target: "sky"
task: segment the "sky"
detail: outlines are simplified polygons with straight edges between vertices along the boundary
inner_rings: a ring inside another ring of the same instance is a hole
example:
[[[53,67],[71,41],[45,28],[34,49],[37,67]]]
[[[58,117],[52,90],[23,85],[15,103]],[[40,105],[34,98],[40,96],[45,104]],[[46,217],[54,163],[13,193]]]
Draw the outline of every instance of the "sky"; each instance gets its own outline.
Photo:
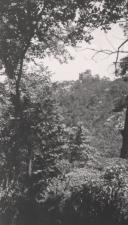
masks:
[[[105,32],[100,30],[101,29],[96,30],[93,35],[94,39],[92,40],[90,45],[84,42],[80,44],[75,48],[69,48],[70,52],[74,59],[70,60],[66,63],[60,64],[59,61],[52,57],[43,59],[43,65],[48,67],[49,71],[51,71],[52,75],[52,81],[76,80],[79,78],[79,73],[84,72],[89,69],[92,71],[92,75],[96,75],[97,74],[101,77],[108,77],[111,79],[115,79],[114,70],[115,69],[113,64],[116,60],[116,54],[112,54],[108,56],[108,55],[101,53],[95,55],[95,51],[94,51],[90,49],[102,50],[106,49],[109,50],[114,51],[116,52],[121,43],[127,38],[123,35],[123,30],[118,26],[120,25],[116,24],[114,25],[113,25],[111,30],[106,33]],[[120,50],[123,50],[128,51],[128,43]],[[124,57],[127,54],[119,54],[120,58]],[[6,78],[2,77],[1,76],[1,80]],[[35,63],[34,66],[35,68]]]
[[[96,30],[94,33],[94,40],[90,42],[92,43],[90,45],[86,43],[82,43],[79,47],[74,48],[70,48],[70,51],[74,59],[65,64],[60,64],[57,60],[53,58],[49,58],[45,59],[44,63],[47,67],[48,65],[49,70],[53,73],[52,78],[53,81],[74,80],[77,80],[79,76],[79,73],[86,71],[87,69],[91,69],[93,75],[97,74],[101,77],[107,76],[108,77],[112,79],[114,78],[114,67],[113,62],[115,62],[116,58],[116,54],[112,54],[111,56],[101,53],[97,54],[94,58],[95,51],[89,50],[88,48],[92,49],[93,48],[99,50],[107,49],[109,50],[116,51],[118,47],[126,38],[125,36],[124,38],[123,32],[119,25],[115,24],[116,25],[113,25],[111,30],[106,33],[105,32],[100,30]],[[122,49],[128,50],[128,45],[127,43]],[[120,58],[124,56],[124,54],[120,54]]]

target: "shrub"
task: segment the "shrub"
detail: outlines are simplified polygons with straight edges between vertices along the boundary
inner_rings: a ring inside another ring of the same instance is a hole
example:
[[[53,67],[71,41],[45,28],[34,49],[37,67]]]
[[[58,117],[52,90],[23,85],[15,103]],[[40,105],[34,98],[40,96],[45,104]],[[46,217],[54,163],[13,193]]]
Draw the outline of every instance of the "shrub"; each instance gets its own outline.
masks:
[[[47,199],[45,203],[50,200],[50,207],[51,209],[53,204],[54,205],[52,213],[53,213],[55,220],[55,224],[57,224],[58,217],[62,224],[84,224],[95,225],[106,224],[116,225],[127,224],[128,220],[128,172],[125,166],[116,165],[112,166],[109,166],[102,171],[94,170],[89,168],[77,169],[67,174],[65,178],[61,180],[54,180],[52,184],[49,188],[47,195]],[[57,208],[54,204],[54,200],[58,197]]]

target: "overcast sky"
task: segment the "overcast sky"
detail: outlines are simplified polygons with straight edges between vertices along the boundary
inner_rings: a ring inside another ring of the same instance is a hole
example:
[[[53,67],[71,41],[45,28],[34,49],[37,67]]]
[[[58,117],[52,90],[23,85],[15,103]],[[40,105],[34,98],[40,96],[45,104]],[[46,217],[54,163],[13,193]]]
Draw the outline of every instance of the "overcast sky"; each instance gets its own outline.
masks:
[[[78,79],[78,73],[83,72],[87,69],[91,69],[92,70],[92,74],[98,74],[103,77],[104,76],[108,76],[111,78],[115,77],[113,73],[114,69],[113,62],[115,62],[116,54],[112,54],[111,56],[108,56],[104,54],[97,54],[92,60],[92,56],[93,56],[95,52],[90,50],[87,50],[87,48],[92,48],[100,50],[102,49],[117,50],[118,46],[124,41],[126,37],[124,37],[122,30],[118,25],[113,25],[112,30],[107,33],[102,32],[104,31],[99,30],[95,31],[94,34],[94,39],[89,46],[86,43],[82,44],[80,48],[76,48],[70,50],[74,58],[74,60],[68,62],[68,64],[61,64],[56,60],[52,58],[45,60],[45,65],[49,66],[49,70],[50,70],[54,73],[53,76],[53,80],[60,80],[58,81],[67,80],[74,80]],[[128,46],[124,45],[123,49],[128,50]],[[125,55],[120,55],[120,57],[124,56]]]

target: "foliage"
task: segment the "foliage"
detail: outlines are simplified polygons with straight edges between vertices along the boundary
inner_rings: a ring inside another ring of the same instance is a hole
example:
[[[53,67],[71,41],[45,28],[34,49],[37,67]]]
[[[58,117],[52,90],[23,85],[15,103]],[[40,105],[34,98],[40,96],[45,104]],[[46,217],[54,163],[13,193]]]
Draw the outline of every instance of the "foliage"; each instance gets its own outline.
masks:
[[[67,127],[67,131],[68,137],[67,136],[68,146],[68,154],[67,156],[70,162],[76,167],[82,166],[83,167],[86,163],[87,161],[92,159],[93,157],[96,158],[96,151],[91,144],[92,138],[90,131],[87,129],[85,129],[82,123],[83,122],[79,122],[76,126],[72,127]]]
[[[122,109],[126,107],[126,99],[128,88],[127,82],[125,82],[118,78],[117,80],[111,81],[105,78],[100,78],[97,76],[93,76],[89,73],[88,75],[86,70],[85,73],[80,74],[79,80],[72,82],[56,84],[56,89],[54,86],[54,90],[57,96],[66,124],[75,127],[79,121],[82,121],[84,127],[89,130],[91,139],[91,146],[97,149],[103,157],[104,156],[111,157],[116,156],[116,157],[120,155],[121,141],[122,137],[120,132],[124,125],[124,111],[121,113]],[[82,80],[80,79],[82,75]]]
[[[90,27],[95,27],[102,26],[106,29],[111,22],[115,22],[123,13],[122,9],[126,6],[124,1],[118,1],[118,5],[115,0],[112,4],[107,1],[102,2],[102,7],[100,7],[100,0],[95,5],[95,1],[82,2],[76,0],[74,1],[67,1],[63,2],[51,0],[43,1],[38,0],[34,1],[28,1],[26,0],[18,2],[14,0],[12,1],[0,2],[1,14],[1,34],[1,49],[7,51],[1,52],[1,58],[7,67],[9,66],[14,66],[14,70],[18,62],[28,49],[30,47],[38,54],[41,50],[39,45],[42,41],[43,51],[47,49],[52,50],[56,48],[59,44],[64,43],[70,42],[74,43],[77,39],[80,40],[84,38],[88,39],[88,32],[85,33],[84,30],[85,26]],[[40,40],[37,47],[37,42],[33,44],[32,39],[34,38],[36,40]],[[15,54],[13,51],[14,47],[16,49]],[[8,59],[6,62],[5,60],[7,56],[8,53]],[[60,41],[57,46],[58,39]],[[93,16],[90,18],[91,13]],[[78,15],[76,19],[76,14],[80,15]],[[5,58],[3,57],[5,54]]]
[[[62,224],[73,224],[71,223],[80,224],[86,223],[91,224],[108,224],[123,224],[121,223],[127,224],[128,215],[127,206],[128,185],[128,181],[127,176],[128,176],[127,167],[114,163],[114,166],[109,166],[105,168],[100,172],[88,169],[78,169],[74,171],[69,173],[64,179],[59,181],[55,180],[49,188],[48,190],[50,199],[46,198],[46,203],[50,201],[50,205],[52,212],[49,213],[49,216],[53,216],[54,219],[56,219],[55,224],[57,224],[58,218]],[[58,197],[57,205],[52,205],[57,197]],[[54,217],[54,213],[56,213],[56,217]]]
[[[16,0],[2,2],[2,0],[0,2],[0,50],[0,57],[1,63],[5,68],[6,75],[12,80],[15,87],[15,93],[16,97],[15,106],[15,117],[19,116],[20,112],[20,83],[23,73],[24,63],[25,59],[29,61],[34,59],[36,57],[41,58],[52,53],[56,56],[60,55],[59,59],[68,57],[63,53],[67,53],[66,48],[68,44],[76,45],[77,41],[85,40],[87,43],[92,39],[91,31],[96,28],[100,27],[105,30],[110,29],[110,25],[113,21],[114,23],[123,16],[127,8],[127,4],[122,0],[118,1],[118,3],[114,0],[112,4],[108,0],[102,1],[98,0],[97,2],[93,1],[77,1],[79,0],[71,1],[67,0],[62,2],[53,0],[21,0],[17,2]]]
[[[22,102],[21,100],[22,107],[21,116],[18,121],[15,119],[13,105],[10,103],[3,112],[1,122],[2,126],[0,134],[1,137],[0,142],[0,146],[1,150],[0,155],[1,161],[0,166],[1,186],[0,184],[1,192],[1,196],[0,200],[2,208],[1,207],[1,212],[7,213],[9,209],[13,211],[20,200],[20,198],[23,198],[35,201],[39,193],[45,189],[50,179],[61,173],[58,167],[59,160],[63,158],[64,151],[63,144],[64,146],[63,132],[63,123],[53,97],[52,96],[52,90],[49,76],[37,75],[31,73],[27,75],[28,79],[23,80],[22,87]]]
[[[103,170],[104,160],[97,152],[93,145],[93,140],[97,140],[97,148],[100,138],[104,139],[107,133],[104,133],[101,128],[108,118],[110,114],[110,109],[113,104],[112,86],[108,92],[108,87],[111,86],[111,82],[105,79],[93,78],[91,74],[84,79],[83,78],[86,73],[82,75],[82,79],[74,83],[69,83],[66,92],[65,89],[66,83],[56,91],[62,109],[66,111],[65,119],[68,129],[63,123],[63,119],[60,115],[60,111],[53,95],[54,88],[48,76],[43,76],[44,68],[37,71],[28,72],[25,66],[36,58],[40,59],[51,54],[59,58],[61,62],[69,57],[67,50],[68,45],[76,45],[77,41],[84,41],[88,42],[92,39],[91,32],[96,28],[101,28],[106,31],[110,28],[110,24],[123,17],[127,10],[127,2],[122,0],[110,2],[106,0],[104,1],[82,1],[36,0],[4,1],[0,0],[0,54],[1,66],[3,66],[8,79],[8,83],[1,85],[0,90],[4,99],[0,98],[1,103],[0,158],[0,212],[2,218],[6,216],[5,224],[34,224],[34,215],[38,220],[37,224],[46,224],[50,222],[66,224],[76,224],[80,218],[80,224],[86,222],[93,224],[94,220],[99,220],[104,213],[108,218],[108,211],[110,214],[110,223],[119,223],[122,219],[127,220],[127,168],[116,166]],[[47,216],[46,222],[44,218],[45,212]],[[83,124],[78,124],[79,121],[83,121]],[[60,92],[65,94],[60,97]],[[105,149],[100,146],[100,151]],[[107,132],[111,131],[107,128]],[[86,167],[83,169],[78,167]],[[31,220],[27,219],[31,216]]]

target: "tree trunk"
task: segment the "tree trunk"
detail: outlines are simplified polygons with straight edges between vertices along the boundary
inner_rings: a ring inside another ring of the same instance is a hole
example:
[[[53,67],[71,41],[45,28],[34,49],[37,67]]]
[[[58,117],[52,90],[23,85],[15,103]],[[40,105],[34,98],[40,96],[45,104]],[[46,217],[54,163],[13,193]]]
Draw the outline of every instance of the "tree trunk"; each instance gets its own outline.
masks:
[[[32,154],[33,156],[32,152],[32,148],[30,144],[28,144],[29,160],[28,169],[28,175],[31,180],[32,172],[32,165],[33,167],[32,162]]]
[[[122,136],[123,140],[122,145],[120,157],[123,158],[128,158],[128,108],[127,106],[125,119],[124,130],[122,132]]]
[[[19,65],[19,70],[17,75],[15,90],[16,94],[15,99],[15,106],[14,104],[15,110],[15,117],[18,118],[18,117],[20,118],[22,113],[21,104],[21,98],[20,85],[22,73],[23,67],[23,61],[24,59],[22,58]]]
[[[16,86],[16,89],[15,102],[14,106],[15,110],[15,119],[21,119],[22,110],[21,107],[21,100],[19,86]]]

